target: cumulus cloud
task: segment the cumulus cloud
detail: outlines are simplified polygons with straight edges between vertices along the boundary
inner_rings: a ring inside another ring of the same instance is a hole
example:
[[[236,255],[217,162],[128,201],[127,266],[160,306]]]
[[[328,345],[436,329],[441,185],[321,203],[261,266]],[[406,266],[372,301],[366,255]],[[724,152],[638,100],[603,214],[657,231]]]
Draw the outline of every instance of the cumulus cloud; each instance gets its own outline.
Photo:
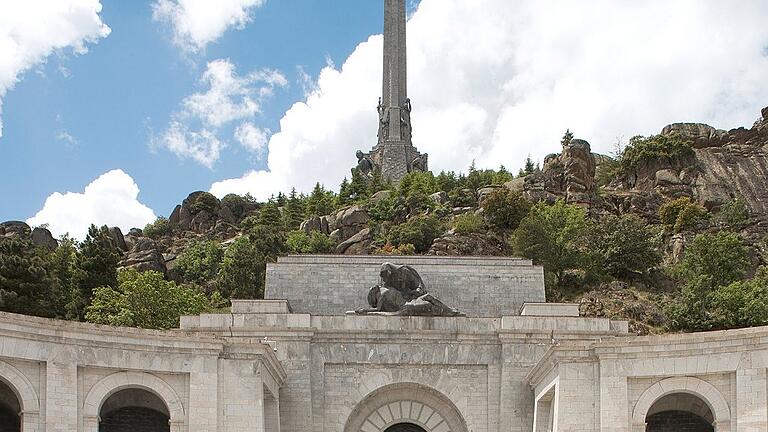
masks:
[[[99,16],[102,6],[99,0],[26,0],[24,1],[0,1],[0,113],[2,109],[2,98],[18,82],[25,71],[44,62],[48,56],[54,52],[69,49],[76,54],[83,54],[87,52],[87,44],[95,42],[109,35],[110,29]],[[0,136],[2,136],[2,123],[0,119]]]
[[[246,150],[254,154],[259,155],[264,152],[268,140],[269,130],[257,127],[251,123],[247,122],[240,125],[235,131],[234,137]]]
[[[422,0],[408,23],[409,94],[413,101],[414,143],[422,152],[429,152],[431,170],[464,170],[474,158],[478,167],[520,167],[528,154],[539,161],[548,153],[559,151],[559,141],[566,129],[591,142],[595,151],[610,152],[618,138],[658,132],[665,124],[678,121],[700,121],[724,128],[751,124],[768,101],[768,52],[767,2],[758,0],[746,0],[735,5],[717,0],[642,1],[622,2],[603,0],[572,2],[565,0],[532,0],[516,2],[505,0]],[[213,184],[210,191],[218,195],[249,192],[262,199],[293,186],[308,192],[317,181],[336,187],[355,162],[355,149],[368,149],[376,142],[376,100],[380,93],[382,37],[374,36],[359,45],[339,70],[331,65],[323,69],[309,95],[286,112],[268,145],[268,169]]]
[[[185,50],[194,52],[204,49],[207,44],[215,41],[223,35],[229,28],[241,29],[252,20],[252,10],[264,4],[266,0],[157,0],[153,5],[153,20],[168,24],[172,29],[174,37],[174,42]]]
[[[209,88],[204,92],[195,93],[185,98],[181,103],[181,110],[174,114],[168,128],[159,138],[154,140],[154,145],[166,148],[181,158],[189,158],[211,169],[220,156],[222,149],[226,148],[226,140],[221,139],[222,128],[238,121],[242,122],[235,132],[235,138],[249,151],[261,151],[265,145],[268,131],[256,128],[249,120],[261,111],[261,104],[264,99],[272,95],[275,87],[282,87],[288,84],[287,80],[280,72],[266,69],[257,71],[244,76],[238,75],[233,64],[228,60],[220,59],[209,62],[200,81]]]
[[[43,207],[35,216],[26,221],[32,226],[48,224],[49,229],[56,237],[67,233],[80,240],[86,236],[89,224],[116,226],[125,232],[134,227],[142,227],[156,219],[154,212],[138,200],[139,188],[131,176],[118,169],[103,174],[86,186],[82,193],[70,192],[63,193],[55,192],[47,198]]]

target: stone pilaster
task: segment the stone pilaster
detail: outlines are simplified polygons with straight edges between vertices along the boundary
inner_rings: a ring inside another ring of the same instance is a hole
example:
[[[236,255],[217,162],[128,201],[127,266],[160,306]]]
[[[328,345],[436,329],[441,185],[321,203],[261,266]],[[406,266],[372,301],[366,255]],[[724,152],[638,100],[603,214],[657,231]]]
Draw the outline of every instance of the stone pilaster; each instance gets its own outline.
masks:
[[[766,369],[747,369],[736,371],[736,404],[737,432],[753,432],[764,431],[768,420],[768,399],[767,394],[768,388],[766,378]]]
[[[47,361],[46,366],[46,432],[70,432],[78,429],[78,399],[72,395],[78,395],[77,374],[77,364],[71,361]]]

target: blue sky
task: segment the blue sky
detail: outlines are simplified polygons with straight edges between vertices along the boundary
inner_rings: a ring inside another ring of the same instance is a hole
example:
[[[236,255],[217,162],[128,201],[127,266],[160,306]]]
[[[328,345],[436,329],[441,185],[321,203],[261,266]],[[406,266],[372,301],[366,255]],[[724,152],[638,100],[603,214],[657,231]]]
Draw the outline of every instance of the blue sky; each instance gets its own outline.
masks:
[[[318,181],[335,189],[354,163],[355,149],[368,150],[376,141],[376,101],[381,89],[382,0],[10,0],[0,2],[0,180],[5,186],[0,206],[0,220],[19,219],[34,225],[47,223],[56,236],[67,231],[80,238],[90,222],[129,229],[165,215],[191,191],[208,190],[219,196],[247,192],[261,199],[293,187],[306,192]],[[704,122],[723,129],[751,125],[768,102],[768,1],[742,0],[737,5],[719,0],[655,0],[574,2],[566,0],[409,0],[408,46],[409,94],[413,102],[414,144],[429,155],[431,170],[463,170],[474,160],[477,166],[519,168],[529,154],[537,161],[558,150],[560,138],[567,128],[591,143],[594,151],[608,153],[634,135],[658,133],[667,123],[683,121]]]
[[[142,1],[103,0],[102,20],[113,30],[109,36],[90,46],[87,55],[55,54],[43,65],[24,74],[23,78],[3,100],[3,135],[0,140],[4,162],[0,182],[17,187],[6,188],[4,203],[0,208],[0,220],[28,218],[40,209],[46,197],[54,191],[79,191],[100,174],[113,169],[124,169],[141,186],[141,201],[165,216],[191,191],[208,188],[213,181],[242,174],[246,169],[264,167],[263,162],[234,147],[229,147],[214,169],[208,169],[163,150],[150,151],[151,137],[163,131],[182,98],[199,89],[199,77],[210,59],[228,58],[243,72],[267,67],[281,71],[291,83],[275,92],[255,120],[261,126],[276,131],[281,115],[303,95],[296,67],[301,66],[308,74],[316,75],[329,59],[337,64],[343,62],[359,42],[380,31],[383,12],[377,2],[354,0],[298,0],[268,2],[254,14],[252,22],[241,31],[230,31],[200,53],[185,53],[172,43],[172,36],[166,27],[152,20],[151,3]],[[75,141],[67,142],[66,133]]]

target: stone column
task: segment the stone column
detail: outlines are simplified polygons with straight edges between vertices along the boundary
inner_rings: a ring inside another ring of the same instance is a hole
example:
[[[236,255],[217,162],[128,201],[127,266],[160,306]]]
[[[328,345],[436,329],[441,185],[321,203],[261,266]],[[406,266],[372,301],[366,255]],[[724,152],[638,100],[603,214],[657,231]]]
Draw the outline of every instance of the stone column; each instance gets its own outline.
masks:
[[[46,366],[46,432],[70,432],[78,429],[78,405],[77,365],[72,363],[53,361],[47,361]]]
[[[746,369],[736,371],[736,412],[731,415],[736,418],[737,424],[737,432],[755,432],[768,430],[768,395],[767,397],[768,386],[766,378],[766,369]]]

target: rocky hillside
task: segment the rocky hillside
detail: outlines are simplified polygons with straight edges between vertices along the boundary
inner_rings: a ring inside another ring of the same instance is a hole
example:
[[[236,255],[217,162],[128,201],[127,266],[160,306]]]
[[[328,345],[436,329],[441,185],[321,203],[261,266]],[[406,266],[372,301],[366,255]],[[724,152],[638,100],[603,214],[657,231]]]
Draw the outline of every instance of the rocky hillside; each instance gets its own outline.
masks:
[[[725,229],[724,209],[735,202],[744,204],[743,218],[735,229],[749,251],[749,274],[768,262],[765,238],[768,231],[768,107],[752,127],[723,131],[703,124],[681,123],[666,126],[654,137],[637,137],[614,158],[592,153],[590,144],[567,133],[560,153],[547,156],[539,168],[530,163],[517,177],[503,169],[480,171],[472,169],[466,176],[451,173],[412,175],[397,187],[354,171],[351,182],[345,181],[337,195],[318,186],[311,195],[281,195],[265,203],[233,195],[219,199],[206,192],[193,192],[176,207],[171,215],[143,228],[123,233],[117,228],[109,228],[109,234],[120,253],[119,267],[142,271],[153,270],[178,283],[191,283],[188,266],[179,271],[178,262],[194,245],[211,244],[219,251],[219,261],[208,274],[211,280],[194,280],[207,287],[205,291],[215,290],[221,275],[215,276],[225,252],[236,242],[248,239],[251,250],[263,260],[280,253],[483,255],[519,254],[510,238],[533,204],[562,202],[585,210],[589,218],[599,223],[608,216],[638,215],[654,233],[663,258],[658,269],[638,269],[610,280],[581,278],[579,283],[563,284],[559,277],[556,289],[548,286],[550,299],[583,302],[583,314],[629,318],[638,334],[663,330],[668,321],[663,305],[679,296],[679,285],[666,269],[680,262],[689,244],[701,233],[713,233]],[[33,245],[54,251],[58,243],[44,227],[31,228],[22,222],[0,223],[0,238],[23,237],[31,240]],[[666,207],[684,206],[687,217],[669,222]],[[258,229],[261,225],[278,235],[266,246]]]

